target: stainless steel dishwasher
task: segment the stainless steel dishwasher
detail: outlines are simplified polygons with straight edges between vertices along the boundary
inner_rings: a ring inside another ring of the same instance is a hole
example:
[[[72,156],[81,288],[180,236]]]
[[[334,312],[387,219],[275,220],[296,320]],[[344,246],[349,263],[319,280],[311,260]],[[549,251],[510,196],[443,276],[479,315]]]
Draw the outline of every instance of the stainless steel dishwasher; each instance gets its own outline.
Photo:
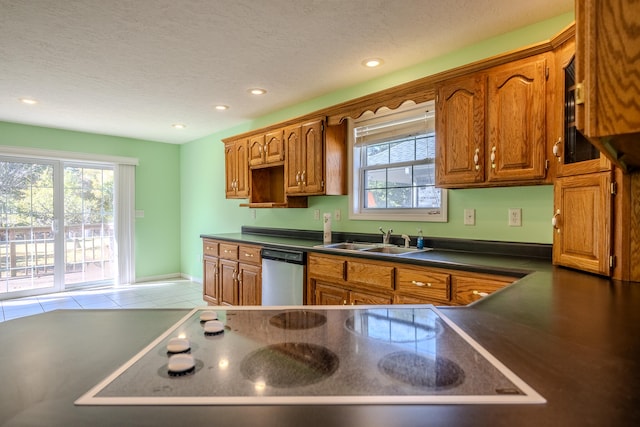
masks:
[[[261,252],[262,262],[262,306],[300,305],[303,304],[305,252],[301,251],[269,248],[263,248]]]

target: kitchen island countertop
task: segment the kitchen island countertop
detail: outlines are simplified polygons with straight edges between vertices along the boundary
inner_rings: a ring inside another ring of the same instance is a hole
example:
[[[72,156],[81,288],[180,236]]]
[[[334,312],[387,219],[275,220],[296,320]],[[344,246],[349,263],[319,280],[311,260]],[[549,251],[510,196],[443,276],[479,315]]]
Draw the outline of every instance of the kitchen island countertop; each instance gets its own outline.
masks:
[[[9,426],[132,425],[300,426],[411,426],[422,425],[455,426],[552,426],[623,426],[640,425],[640,285],[615,282],[596,276],[550,266],[548,262],[520,260],[484,255],[479,258],[460,254],[468,269],[486,262],[490,269],[512,268],[525,274],[516,283],[468,307],[441,307],[442,311],[461,328],[545,398],[548,403],[536,405],[412,405],[188,406],[136,406],[122,407],[74,406],[73,402],[186,314],[187,310],[62,310],[0,323],[0,375],[3,379],[0,391],[0,424]],[[444,261],[454,263],[455,254],[450,254]],[[285,244],[270,237],[272,245]],[[439,261],[426,259],[419,262],[429,263]]]

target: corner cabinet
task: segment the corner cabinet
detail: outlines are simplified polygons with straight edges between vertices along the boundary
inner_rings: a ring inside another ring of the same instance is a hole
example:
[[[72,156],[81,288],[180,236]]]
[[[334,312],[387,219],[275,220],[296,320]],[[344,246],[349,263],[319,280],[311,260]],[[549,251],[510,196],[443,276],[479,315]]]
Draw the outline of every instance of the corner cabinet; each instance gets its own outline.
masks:
[[[240,139],[233,141],[225,142],[225,192],[226,198],[248,198],[250,193],[249,174],[247,147],[247,139]]]
[[[436,123],[437,146],[436,185],[449,188],[547,183],[547,105],[548,101],[547,86],[552,60],[551,54],[541,54],[444,82],[438,87]]]

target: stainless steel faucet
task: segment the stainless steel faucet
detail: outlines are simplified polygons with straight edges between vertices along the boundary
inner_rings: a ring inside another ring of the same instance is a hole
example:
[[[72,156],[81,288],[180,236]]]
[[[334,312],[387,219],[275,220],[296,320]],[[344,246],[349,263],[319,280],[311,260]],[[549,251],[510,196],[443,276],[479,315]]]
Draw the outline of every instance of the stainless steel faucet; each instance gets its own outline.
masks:
[[[383,227],[379,227],[379,231],[383,234],[383,244],[385,245],[389,244],[392,231],[394,231],[390,228],[386,233],[382,228]]]

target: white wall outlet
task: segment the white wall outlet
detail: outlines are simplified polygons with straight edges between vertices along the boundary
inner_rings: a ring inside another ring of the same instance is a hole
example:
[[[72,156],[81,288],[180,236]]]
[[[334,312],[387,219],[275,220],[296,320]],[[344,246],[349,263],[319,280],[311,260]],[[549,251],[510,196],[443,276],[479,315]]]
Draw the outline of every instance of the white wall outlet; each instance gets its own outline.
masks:
[[[511,226],[515,226],[519,227],[522,226],[522,209],[520,208],[509,208],[508,213],[508,225]]]
[[[135,217],[138,218],[144,218],[144,210],[135,210]]]
[[[475,224],[475,209],[465,209],[464,212],[464,225],[469,225],[474,226]]]
[[[256,209],[251,209],[251,217],[254,219],[256,219],[257,213]]]
[[[340,209],[336,209],[334,212],[334,218],[336,221],[340,221],[341,219],[341,211]]]
[[[314,212],[314,220],[320,220],[320,211],[319,209],[315,209]]]

